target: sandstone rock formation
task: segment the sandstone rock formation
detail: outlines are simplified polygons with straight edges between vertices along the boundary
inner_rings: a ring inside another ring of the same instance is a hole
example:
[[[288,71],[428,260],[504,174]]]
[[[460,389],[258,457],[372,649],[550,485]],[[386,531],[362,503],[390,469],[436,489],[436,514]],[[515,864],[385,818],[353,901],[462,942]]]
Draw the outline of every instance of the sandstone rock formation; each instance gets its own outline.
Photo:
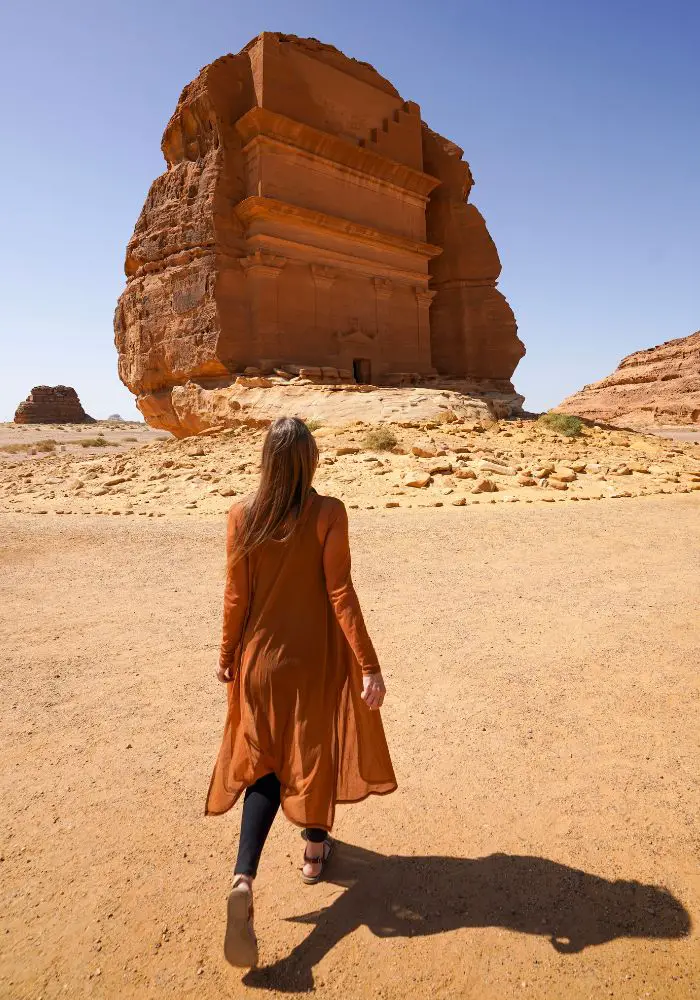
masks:
[[[168,170],[154,181],[126,253],[127,286],[115,312],[115,336],[120,374],[149,423],[182,435],[194,431],[181,426],[170,401],[173,389],[191,381],[198,387],[224,389],[240,374],[285,382],[301,378],[310,384],[400,386],[453,381],[453,389],[499,398],[514,411],[521,405],[509,379],[524,351],[509,304],[496,288],[501,262],[480,213],[468,201],[473,178],[459,148],[424,125],[417,105],[403,100],[394,87],[371,67],[313,39],[264,32],[238,54],[218,58],[184,89],[161,142]]]
[[[26,400],[20,403],[15,413],[14,422],[19,424],[42,423],[77,423],[94,422],[93,418],[87,415],[83,409],[75,389],[60,385],[55,387],[39,386],[33,388]]]
[[[668,341],[656,347],[634,353],[624,358],[613,373],[599,382],[584,386],[582,390],[564,400],[555,410],[623,427],[639,428],[665,425],[672,426],[700,424],[700,331],[687,337]]]

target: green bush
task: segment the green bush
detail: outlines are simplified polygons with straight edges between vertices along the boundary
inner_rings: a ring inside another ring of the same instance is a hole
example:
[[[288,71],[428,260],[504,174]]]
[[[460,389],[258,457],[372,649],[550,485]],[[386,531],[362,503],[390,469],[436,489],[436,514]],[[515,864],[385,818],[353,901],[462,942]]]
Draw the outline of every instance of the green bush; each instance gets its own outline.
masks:
[[[371,450],[382,451],[388,451],[394,448],[398,443],[397,439],[393,432],[388,427],[382,426],[369,428],[363,440],[364,447]]]
[[[304,419],[304,422],[311,433],[319,429],[322,425],[322,421],[315,418]]]
[[[584,426],[583,422],[579,417],[567,414],[557,413],[552,411],[539,415],[538,423],[550,430],[557,432],[568,437],[574,437],[580,435]]]

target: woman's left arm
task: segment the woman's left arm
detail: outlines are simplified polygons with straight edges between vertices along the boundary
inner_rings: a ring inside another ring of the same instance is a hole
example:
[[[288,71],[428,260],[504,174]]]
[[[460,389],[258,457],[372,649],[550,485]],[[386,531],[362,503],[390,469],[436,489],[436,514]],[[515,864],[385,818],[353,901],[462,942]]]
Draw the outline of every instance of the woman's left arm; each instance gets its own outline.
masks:
[[[238,551],[237,528],[239,512],[235,507],[231,509],[228,520],[226,545],[227,567],[224,597],[222,638],[217,676],[220,681],[227,683],[232,680],[231,672],[237,649],[241,641],[249,600],[249,577],[248,556],[239,557]]]

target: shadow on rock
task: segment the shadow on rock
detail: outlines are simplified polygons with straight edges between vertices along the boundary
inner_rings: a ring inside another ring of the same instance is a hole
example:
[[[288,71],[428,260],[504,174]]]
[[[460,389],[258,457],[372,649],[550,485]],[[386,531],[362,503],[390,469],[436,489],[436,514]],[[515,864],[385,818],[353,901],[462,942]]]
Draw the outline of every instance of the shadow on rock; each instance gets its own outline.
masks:
[[[566,955],[619,938],[679,938],[688,935],[692,921],[683,905],[665,889],[632,881],[611,881],[542,858],[501,854],[480,858],[386,856],[339,842],[328,872],[328,881],[347,889],[328,908],[289,919],[313,925],[311,933],[288,957],[272,965],[249,971],[244,978],[246,985],[286,992],[304,992],[313,989],[312,969],[342,939],[364,924],[378,937],[408,937],[436,934],[462,928],[493,926],[547,937],[555,951]]]

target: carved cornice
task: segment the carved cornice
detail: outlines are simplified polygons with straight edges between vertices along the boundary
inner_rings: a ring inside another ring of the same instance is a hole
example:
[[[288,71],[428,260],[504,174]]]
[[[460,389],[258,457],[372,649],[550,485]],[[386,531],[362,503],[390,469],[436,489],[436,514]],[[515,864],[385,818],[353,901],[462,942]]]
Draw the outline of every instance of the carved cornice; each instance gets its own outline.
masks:
[[[409,290],[428,277],[423,258],[417,260],[417,267],[413,269],[394,265],[385,261],[379,262],[371,257],[359,256],[355,253],[323,248],[291,238],[260,233],[248,235],[246,242],[249,247],[255,248],[259,246],[272,247],[288,260],[308,265],[312,263],[322,263],[337,269],[338,278],[351,274],[371,280],[375,276],[379,274],[389,277],[396,285]],[[358,247],[351,247],[352,251]]]
[[[442,281],[437,281],[433,279],[432,283],[436,290],[448,290],[458,288],[490,287],[495,288],[498,284],[498,278],[475,278],[453,279]]]
[[[351,242],[384,247],[400,253],[409,254],[425,259],[429,259],[437,256],[443,251],[440,247],[384,232],[340,217],[330,215],[270,198],[254,196],[237,203],[234,211],[247,230],[253,223],[269,221],[295,224],[345,237]]]
[[[437,178],[351,143],[347,140],[330,134],[261,107],[255,107],[240,118],[235,126],[245,146],[258,137],[266,137],[371,178],[385,182],[395,187],[426,199],[440,183]]]

